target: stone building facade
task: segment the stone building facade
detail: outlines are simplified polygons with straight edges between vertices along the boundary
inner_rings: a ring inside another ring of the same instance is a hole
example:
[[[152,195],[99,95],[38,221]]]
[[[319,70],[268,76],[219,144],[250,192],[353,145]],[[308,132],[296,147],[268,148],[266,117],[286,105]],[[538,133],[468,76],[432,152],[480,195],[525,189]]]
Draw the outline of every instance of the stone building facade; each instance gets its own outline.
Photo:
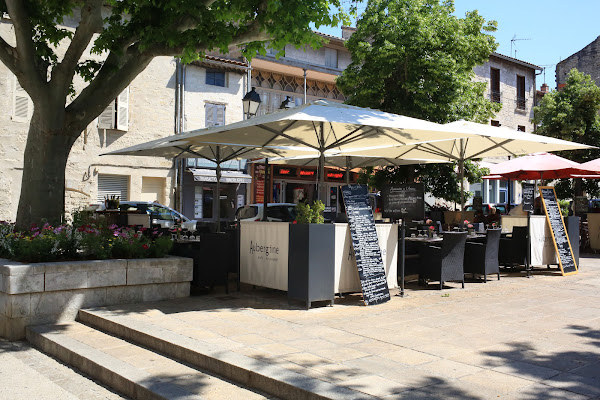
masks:
[[[173,198],[173,176],[172,161],[161,158],[145,157],[99,156],[105,152],[173,134],[174,130],[173,113],[175,60],[169,57],[158,57],[150,64],[113,103],[112,113],[104,113],[105,128],[99,128],[100,117],[89,125],[74,144],[68,160],[65,174],[66,192],[66,210],[70,211],[99,201],[115,187],[123,189],[124,199],[149,199],[170,202]],[[0,62],[0,220],[14,221],[20,194],[24,152],[33,104],[18,83],[15,76]],[[14,46],[12,23],[6,15],[0,19],[0,34]],[[79,79],[74,82],[76,91],[84,88],[84,82]],[[65,20],[65,27],[76,26],[76,20]],[[86,57],[92,59],[96,57],[87,53]],[[59,47],[59,53],[67,49]]]
[[[556,78],[557,88],[560,89],[566,82],[567,75],[571,69],[575,68],[581,72],[590,75],[597,85],[600,86],[600,36],[593,41],[581,50],[561,61],[556,66]]]

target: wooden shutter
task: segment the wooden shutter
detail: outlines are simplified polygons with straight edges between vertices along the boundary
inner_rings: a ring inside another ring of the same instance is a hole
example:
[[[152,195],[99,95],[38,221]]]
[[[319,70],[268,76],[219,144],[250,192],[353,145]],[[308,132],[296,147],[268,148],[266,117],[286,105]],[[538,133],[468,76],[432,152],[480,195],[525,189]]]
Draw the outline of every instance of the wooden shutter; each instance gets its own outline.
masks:
[[[325,66],[334,68],[338,68],[338,57],[337,50],[335,49],[325,48]]]
[[[98,129],[115,129],[115,101],[111,101],[108,107],[99,115],[98,120]]]
[[[116,129],[123,131],[128,131],[128,110],[129,90],[128,86],[118,97],[116,102],[117,104],[117,125]]]
[[[13,93],[13,112],[12,119],[15,121],[27,122],[31,116],[32,103],[26,91],[22,87],[19,82],[17,78],[13,75],[14,88]]]
[[[128,196],[129,176],[125,175],[116,175],[98,174],[98,192],[97,201],[100,203],[104,203],[105,196],[113,196],[111,195],[120,196],[120,201],[124,201],[128,200]]]

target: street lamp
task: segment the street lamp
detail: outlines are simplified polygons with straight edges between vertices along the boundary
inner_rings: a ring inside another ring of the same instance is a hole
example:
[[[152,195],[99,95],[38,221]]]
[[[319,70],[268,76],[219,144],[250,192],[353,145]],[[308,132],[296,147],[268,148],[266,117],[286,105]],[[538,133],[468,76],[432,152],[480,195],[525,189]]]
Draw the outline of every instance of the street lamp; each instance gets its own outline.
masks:
[[[242,100],[243,104],[243,111],[247,119],[249,119],[254,116],[255,116],[258,110],[261,103],[261,99],[259,94],[255,91],[255,87],[252,87],[252,90],[246,93]],[[263,188],[263,216],[262,220],[267,222],[267,188],[269,188],[269,180],[268,159],[269,158],[265,157],[265,180]]]
[[[242,100],[243,104],[243,111],[247,119],[251,117],[255,116],[261,103],[260,95],[255,91],[255,87],[252,87],[252,90],[246,93]]]

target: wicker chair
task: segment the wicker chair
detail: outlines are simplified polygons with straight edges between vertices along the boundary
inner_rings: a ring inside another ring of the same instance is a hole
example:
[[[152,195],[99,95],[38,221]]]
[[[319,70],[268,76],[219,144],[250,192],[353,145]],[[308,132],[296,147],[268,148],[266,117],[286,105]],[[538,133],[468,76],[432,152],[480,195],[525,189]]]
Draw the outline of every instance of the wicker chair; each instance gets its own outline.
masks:
[[[484,282],[487,282],[487,274],[497,274],[497,279],[500,280],[499,269],[499,263],[498,258],[501,229],[488,229],[485,241],[485,243],[475,242],[467,242],[465,247],[464,272],[474,275],[483,275]]]
[[[499,264],[504,266],[511,267],[522,265],[526,266],[527,262],[527,226],[514,226],[513,229],[511,238],[502,238],[500,241],[499,260]]]
[[[421,250],[421,262],[419,276],[420,281],[432,280],[440,282],[440,290],[443,289],[444,282],[449,281],[460,281],[464,289],[464,269],[463,269],[465,245],[467,236],[467,232],[443,232],[443,239],[441,247],[433,246],[424,246]]]

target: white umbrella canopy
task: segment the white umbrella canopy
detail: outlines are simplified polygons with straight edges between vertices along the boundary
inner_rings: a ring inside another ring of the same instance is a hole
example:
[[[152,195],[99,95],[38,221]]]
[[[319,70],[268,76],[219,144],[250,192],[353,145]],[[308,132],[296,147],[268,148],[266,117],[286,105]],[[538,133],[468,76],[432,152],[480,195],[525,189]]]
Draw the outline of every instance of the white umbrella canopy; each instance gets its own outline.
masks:
[[[354,155],[333,155],[331,156],[325,155],[325,165],[341,168],[347,168],[351,169],[358,168],[382,166],[395,166],[419,164],[438,163],[445,163],[449,161],[445,160],[438,160],[432,159],[428,160],[412,159],[390,159],[382,157]],[[288,157],[272,157],[268,158],[269,164],[291,164],[301,166],[319,166],[319,154],[315,155],[311,155]],[[253,160],[252,163],[265,162],[264,158]]]
[[[220,194],[221,172],[221,163],[236,159],[246,159],[262,157],[277,156],[281,157],[290,156],[300,153],[305,154],[307,150],[301,151],[292,147],[283,148],[285,147],[267,146],[262,148],[228,143],[213,144],[209,143],[195,143],[181,139],[181,134],[174,137],[163,138],[133,146],[109,152],[101,155],[156,156],[170,158],[202,158],[207,159],[216,163],[216,192]],[[216,204],[217,210],[217,231],[220,231],[220,203],[218,200]]]
[[[471,136],[469,132],[462,130],[457,132],[454,128],[414,118],[322,100],[319,101],[226,125],[190,131],[170,138],[174,140],[187,140],[191,142],[218,143],[236,143],[260,147],[265,146],[300,146],[320,152],[361,148],[382,145],[400,145],[411,144],[427,141]]]
[[[534,150],[540,152],[546,152],[592,148],[595,147],[582,144],[544,136],[519,131],[504,127],[497,127],[466,121],[456,121],[443,125],[449,129],[458,132],[471,133],[469,137],[458,137],[454,139],[433,141],[401,146],[382,146],[360,150],[361,155],[385,157],[391,159],[413,158],[420,159],[444,159],[458,162],[461,176],[461,193],[464,192],[462,185],[464,180],[464,160],[488,157],[513,156],[528,154]],[[461,205],[464,210],[464,196],[462,196]],[[351,155],[351,151],[346,151]]]

